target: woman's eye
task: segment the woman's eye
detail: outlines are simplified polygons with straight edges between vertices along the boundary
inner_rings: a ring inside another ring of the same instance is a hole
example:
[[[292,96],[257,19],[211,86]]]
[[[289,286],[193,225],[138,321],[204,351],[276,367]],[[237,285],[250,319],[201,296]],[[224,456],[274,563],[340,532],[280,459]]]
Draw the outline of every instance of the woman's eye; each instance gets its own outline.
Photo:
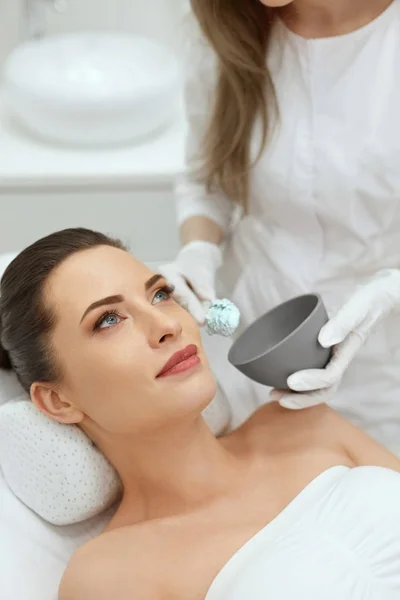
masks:
[[[174,289],[172,286],[164,286],[164,287],[158,290],[154,295],[152,303],[154,304],[158,304],[160,302],[170,299]]]
[[[120,318],[115,312],[111,312],[102,316],[97,322],[95,326],[95,329],[99,329],[108,328],[117,324],[120,322]]]

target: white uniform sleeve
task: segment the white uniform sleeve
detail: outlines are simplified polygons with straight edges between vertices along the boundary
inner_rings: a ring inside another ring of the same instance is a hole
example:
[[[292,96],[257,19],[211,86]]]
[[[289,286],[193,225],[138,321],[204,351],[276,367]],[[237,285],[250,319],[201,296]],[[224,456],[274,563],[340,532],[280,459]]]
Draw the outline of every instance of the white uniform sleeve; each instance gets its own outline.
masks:
[[[194,216],[205,216],[217,223],[225,233],[228,231],[236,208],[235,204],[222,192],[208,193],[205,186],[193,180],[190,173],[195,167],[198,154],[211,114],[216,81],[216,56],[201,33],[193,15],[188,13],[187,18],[184,52],[185,86],[185,97],[186,115],[188,122],[188,130],[186,142],[185,162],[186,172],[179,176],[176,185],[176,204],[178,224],[180,225],[188,218]]]

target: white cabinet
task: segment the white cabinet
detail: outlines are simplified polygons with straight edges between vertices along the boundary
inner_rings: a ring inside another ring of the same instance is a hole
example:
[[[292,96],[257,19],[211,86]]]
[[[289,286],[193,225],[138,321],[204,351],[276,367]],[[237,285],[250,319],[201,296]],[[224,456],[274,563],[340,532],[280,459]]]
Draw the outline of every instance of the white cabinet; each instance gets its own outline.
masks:
[[[177,225],[176,227],[172,186],[165,185],[156,189],[145,188],[125,189],[73,189],[69,188],[59,189],[12,191],[0,190],[0,253],[23,248],[42,236],[63,228],[80,226],[95,229],[118,237],[128,244],[133,254],[143,261],[155,263],[172,259],[179,248]]]

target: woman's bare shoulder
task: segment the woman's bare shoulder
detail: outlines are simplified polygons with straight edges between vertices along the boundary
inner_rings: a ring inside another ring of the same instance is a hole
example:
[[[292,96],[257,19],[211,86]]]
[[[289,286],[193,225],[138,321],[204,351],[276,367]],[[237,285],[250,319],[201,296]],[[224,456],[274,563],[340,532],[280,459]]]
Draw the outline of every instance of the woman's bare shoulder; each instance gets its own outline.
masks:
[[[323,404],[314,407],[301,410],[289,410],[274,402],[261,407],[240,427],[230,435],[231,439],[226,439],[225,444],[238,453],[252,454],[293,460],[297,463],[305,460],[310,462],[310,456],[315,458],[311,461],[320,463],[321,468],[328,465],[343,464],[351,467],[356,465],[344,447],[343,440],[347,435],[343,430],[345,421],[327,405]]]
[[[335,435],[331,425],[337,417],[336,413],[325,404],[301,410],[289,410],[282,407],[276,402],[271,402],[257,409],[249,419],[231,435],[236,435],[241,439],[256,443],[262,441],[272,447],[280,447],[287,444],[305,444],[315,443],[319,440],[332,441]]]
[[[153,530],[144,523],[137,525],[116,529],[103,534],[82,546],[72,557],[60,583],[58,600],[108,600],[117,596],[122,600],[128,600],[145,598],[151,600],[158,600],[164,596],[160,584],[163,580],[152,566],[161,563],[155,554],[157,550],[156,537]]]
[[[331,423],[335,433],[335,437],[342,446],[349,457],[356,466],[375,466],[387,468],[396,471],[400,472],[400,460],[399,455],[400,443],[395,453],[385,447],[363,430],[348,421],[332,410]]]
[[[257,410],[242,427],[239,436],[272,452],[300,452],[304,450],[323,450],[335,455],[343,460],[343,464],[351,466],[380,466],[394,470],[400,471],[400,459],[359,428],[351,423],[325,404],[301,410],[290,410],[283,408],[277,403],[270,403]]]

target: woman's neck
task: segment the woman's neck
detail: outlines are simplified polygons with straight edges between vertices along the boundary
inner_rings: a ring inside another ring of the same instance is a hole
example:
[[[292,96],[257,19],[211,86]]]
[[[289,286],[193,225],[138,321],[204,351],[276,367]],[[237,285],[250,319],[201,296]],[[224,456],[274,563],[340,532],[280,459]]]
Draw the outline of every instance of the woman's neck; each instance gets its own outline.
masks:
[[[240,481],[243,475],[242,461],[226,450],[223,444],[215,438],[201,417],[189,423],[185,423],[141,435],[118,436],[118,440],[99,440],[99,446],[117,470],[123,482],[124,494],[120,509],[125,522],[150,519],[185,512],[222,495]]]
[[[295,1],[279,10],[279,15],[289,29],[305,38],[317,38],[328,37],[346,34],[356,30],[366,25],[375,19],[387,8],[392,4],[393,0],[352,0],[305,0],[293,0]]]

